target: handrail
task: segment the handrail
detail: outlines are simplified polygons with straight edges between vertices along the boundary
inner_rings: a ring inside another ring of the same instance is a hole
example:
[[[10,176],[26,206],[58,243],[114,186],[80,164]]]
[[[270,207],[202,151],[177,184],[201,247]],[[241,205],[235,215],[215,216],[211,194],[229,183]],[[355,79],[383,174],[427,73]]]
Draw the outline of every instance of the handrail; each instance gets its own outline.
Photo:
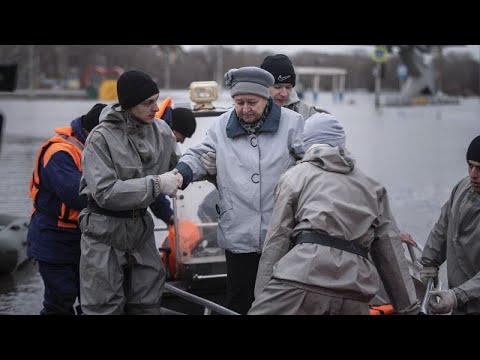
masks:
[[[414,246],[407,243],[405,244],[409,253],[412,264],[416,264],[417,266],[421,266],[419,259],[415,253],[414,247],[415,248],[421,253],[423,253],[424,248],[421,244],[417,243],[415,243],[415,246]]]
[[[192,302],[205,307],[207,314],[207,309],[215,312],[221,315],[240,315],[240,314],[213,302],[190,293],[169,284],[165,283],[165,290],[175,295]]]
[[[434,290],[434,282],[432,278],[429,278],[427,282],[425,293],[423,299],[422,298],[420,309],[420,313],[425,315],[429,314],[429,306],[430,296],[430,292]]]
[[[205,227],[216,226],[219,224],[216,222],[212,222],[208,223],[196,223],[195,225],[200,228]],[[167,231],[170,229],[166,226],[156,226],[154,229],[155,232],[163,231]]]
[[[177,198],[175,194],[172,198],[173,203],[174,219],[174,228],[175,244],[176,258],[175,256],[176,265],[175,278],[178,278],[180,271],[181,259],[180,248],[179,239],[178,224],[177,205],[177,201],[176,203]]]

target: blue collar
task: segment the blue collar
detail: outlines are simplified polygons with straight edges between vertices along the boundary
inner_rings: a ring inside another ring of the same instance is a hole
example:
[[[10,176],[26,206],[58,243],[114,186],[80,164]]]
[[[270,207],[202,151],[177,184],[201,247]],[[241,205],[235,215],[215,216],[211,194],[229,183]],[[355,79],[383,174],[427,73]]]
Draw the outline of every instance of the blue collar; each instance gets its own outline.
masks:
[[[270,111],[267,116],[262,126],[259,130],[259,132],[267,132],[276,133],[279,127],[281,112],[281,108],[272,101],[272,105]],[[235,110],[233,110],[230,116],[226,127],[226,131],[227,137],[232,139],[242,135],[246,135],[247,133],[245,129],[241,125],[236,114]]]
[[[86,138],[84,132],[82,128],[81,121],[81,117],[77,117],[79,118],[74,119],[70,124],[73,130],[74,135],[81,143],[85,144]]]

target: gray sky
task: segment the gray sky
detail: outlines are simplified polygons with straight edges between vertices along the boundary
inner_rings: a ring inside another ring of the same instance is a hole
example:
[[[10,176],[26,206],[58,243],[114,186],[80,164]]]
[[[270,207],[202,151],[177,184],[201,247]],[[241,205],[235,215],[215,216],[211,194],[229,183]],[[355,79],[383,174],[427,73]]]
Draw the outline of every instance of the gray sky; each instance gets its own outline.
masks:
[[[225,45],[237,49],[244,48],[254,50],[267,50],[284,53],[290,55],[302,50],[306,50],[331,53],[349,53],[357,49],[364,49],[368,51],[373,51],[374,47],[373,45]],[[478,60],[480,57],[480,45],[468,45],[464,46],[455,46],[444,49],[447,52],[453,51],[458,52],[468,52],[474,55],[474,58]],[[209,45],[182,45],[186,50],[202,48]]]

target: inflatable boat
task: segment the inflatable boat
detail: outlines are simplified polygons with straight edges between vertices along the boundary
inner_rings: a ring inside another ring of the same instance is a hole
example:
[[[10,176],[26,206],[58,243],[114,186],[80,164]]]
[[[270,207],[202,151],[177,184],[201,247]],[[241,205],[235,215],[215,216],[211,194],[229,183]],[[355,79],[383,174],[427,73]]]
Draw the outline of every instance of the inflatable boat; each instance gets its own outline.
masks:
[[[6,214],[0,214],[0,274],[10,273],[13,272],[28,259],[27,254],[27,237],[29,222],[29,217],[23,217]]]

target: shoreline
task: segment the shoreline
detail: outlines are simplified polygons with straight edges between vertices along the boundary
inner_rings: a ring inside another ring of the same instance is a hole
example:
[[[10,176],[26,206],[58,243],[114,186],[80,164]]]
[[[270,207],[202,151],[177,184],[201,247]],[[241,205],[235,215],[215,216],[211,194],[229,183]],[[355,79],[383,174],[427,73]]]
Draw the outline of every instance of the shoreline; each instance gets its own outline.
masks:
[[[10,92],[4,92],[0,91],[0,98],[8,98],[31,99],[33,100],[38,99],[75,99],[86,100],[90,99],[85,89],[77,90],[63,90],[37,89],[33,90],[29,89],[21,89]]]

